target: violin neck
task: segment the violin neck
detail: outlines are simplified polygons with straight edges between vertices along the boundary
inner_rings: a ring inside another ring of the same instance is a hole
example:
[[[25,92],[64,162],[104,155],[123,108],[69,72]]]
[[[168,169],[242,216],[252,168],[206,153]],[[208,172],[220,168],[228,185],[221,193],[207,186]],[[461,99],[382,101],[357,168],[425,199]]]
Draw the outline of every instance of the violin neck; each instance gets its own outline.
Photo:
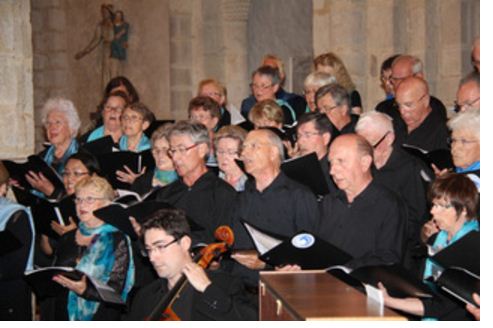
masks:
[[[173,304],[179,296],[182,290],[187,284],[188,281],[185,275],[182,275],[178,281],[171,290],[169,290],[165,297],[158,302],[149,316],[149,320],[153,321],[160,320],[165,310]]]

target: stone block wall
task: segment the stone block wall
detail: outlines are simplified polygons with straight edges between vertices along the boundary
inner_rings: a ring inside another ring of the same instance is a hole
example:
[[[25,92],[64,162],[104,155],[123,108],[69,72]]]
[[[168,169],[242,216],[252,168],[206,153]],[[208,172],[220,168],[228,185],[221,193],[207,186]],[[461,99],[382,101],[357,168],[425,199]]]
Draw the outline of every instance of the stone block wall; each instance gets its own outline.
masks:
[[[34,138],[33,127],[34,123],[33,100],[33,69],[32,65],[33,55],[31,43],[31,29],[30,14],[31,6],[29,0],[2,0],[0,4],[0,159],[22,159],[34,152]]]

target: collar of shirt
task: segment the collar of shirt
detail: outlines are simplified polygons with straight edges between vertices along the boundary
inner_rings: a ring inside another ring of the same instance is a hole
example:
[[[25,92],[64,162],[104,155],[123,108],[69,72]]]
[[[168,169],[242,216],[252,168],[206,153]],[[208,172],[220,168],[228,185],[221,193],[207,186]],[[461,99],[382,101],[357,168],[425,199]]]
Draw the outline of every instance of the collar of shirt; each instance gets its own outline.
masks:
[[[285,174],[284,174],[281,170],[277,177],[273,180],[271,184],[261,192],[257,190],[255,180],[254,178],[249,178],[246,183],[245,186],[245,191],[252,192],[254,192],[262,194],[268,193],[275,190],[284,188],[286,183],[287,178]]]
[[[352,206],[356,203],[358,203],[365,200],[375,194],[371,191],[374,189],[375,182],[373,178],[372,180],[364,190],[354,198],[352,203],[349,203],[345,192],[341,190],[337,190],[335,194],[335,197],[341,201],[342,203],[348,207]]]
[[[475,162],[466,168],[465,169],[458,167],[456,168],[456,172],[459,173],[469,172],[474,171],[480,170],[480,161],[477,161]]]

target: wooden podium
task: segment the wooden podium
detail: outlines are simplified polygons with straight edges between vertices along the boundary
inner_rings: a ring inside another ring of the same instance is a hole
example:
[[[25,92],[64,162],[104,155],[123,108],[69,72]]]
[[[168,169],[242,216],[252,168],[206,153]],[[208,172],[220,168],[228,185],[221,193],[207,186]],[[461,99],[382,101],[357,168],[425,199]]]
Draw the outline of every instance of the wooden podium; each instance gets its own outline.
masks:
[[[374,301],[368,300],[366,296],[357,290],[322,270],[314,271],[286,272],[260,272],[259,293],[260,320],[406,320],[406,318],[387,308],[381,306]]]

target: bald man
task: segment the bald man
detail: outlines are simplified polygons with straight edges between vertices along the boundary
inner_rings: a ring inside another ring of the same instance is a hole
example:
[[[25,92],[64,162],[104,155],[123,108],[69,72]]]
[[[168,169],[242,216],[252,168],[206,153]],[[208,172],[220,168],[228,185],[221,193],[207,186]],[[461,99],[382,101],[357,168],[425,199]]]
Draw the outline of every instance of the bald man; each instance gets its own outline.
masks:
[[[456,96],[456,112],[461,112],[471,110],[480,110],[480,76],[478,72],[474,71],[466,76],[460,81]]]
[[[237,206],[237,212],[233,221],[233,228],[235,235],[235,248],[239,250],[254,250],[254,245],[240,221],[244,220],[263,230],[279,235],[289,237],[302,230],[314,232],[318,225],[319,215],[318,205],[314,194],[306,187],[288,178],[279,168],[284,157],[283,144],[279,137],[273,132],[267,129],[260,129],[249,132],[244,142],[241,157],[245,165],[245,169],[253,178],[246,182],[245,191],[240,194]],[[265,263],[258,260],[258,256],[249,252],[236,252],[232,257],[239,263],[233,272],[244,277],[246,284],[253,287],[258,284],[258,269],[265,269]]]
[[[396,132],[400,129],[402,143],[416,146],[427,151],[449,148],[448,143],[449,133],[445,122],[439,112],[431,109],[430,102],[430,97],[427,82],[418,77],[408,77],[401,82],[397,88],[395,101],[397,105],[402,120],[405,124],[405,128],[396,127],[396,123],[393,124]]]
[[[329,194],[323,201],[321,205],[321,219],[317,235],[352,255],[356,259],[349,266],[356,267],[366,265],[371,265],[399,263],[402,256],[406,217],[405,207],[398,195],[373,180],[371,169],[373,161],[373,150],[371,145],[361,136],[354,134],[348,134],[337,137],[331,144],[328,157],[331,167],[330,173],[339,190],[338,192]]]
[[[409,77],[418,77],[424,79],[423,65],[420,59],[414,56],[408,55],[401,55],[392,62],[390,81],[394,90],[394,96],[396,90],[402,81]],[[404,130],[404,123],[401,118],[400,113],[394,99],[389,99],[379,103],[376,107],[375,110],[382,112],[392,117],[396,131],[397,142],[400,143],[402,134],[400,130]],[[447,121],[447,115],[446,108],[442,102],[435,97],[430,95],[430,105],[433,110],[438,112],[443,121]]]

